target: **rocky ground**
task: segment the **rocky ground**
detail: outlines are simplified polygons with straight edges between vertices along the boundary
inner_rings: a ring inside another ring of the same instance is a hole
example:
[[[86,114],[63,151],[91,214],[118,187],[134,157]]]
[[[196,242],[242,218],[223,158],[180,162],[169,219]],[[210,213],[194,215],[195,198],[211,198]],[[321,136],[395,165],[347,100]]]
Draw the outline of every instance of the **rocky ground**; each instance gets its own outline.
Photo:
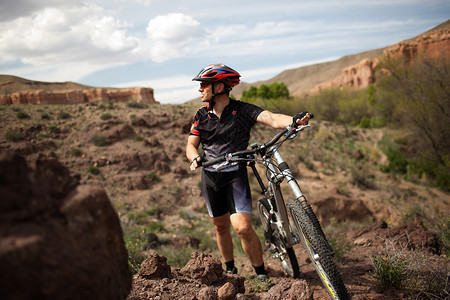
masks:
[[[134,276],[129,299],[211,299],[215,296],[225,299],[228,293],[239,299],[325,299],[327,295],[301,247],[296,248],[302,274],[298,280],[287,279],[277,261],[266,254],[266,261],[274,286],[270,289],[257,287],[251,279],[252,270],[242,252],[235,251],[240,275],[224,275],[220,268],[219,255],[214,245],[214,236],[206,214],[199,186],[200,172],[190,172],[184,154],[184,148],[191,119],[197,107],[193,105],[159,105],[143,106],[131,103],[103,103],[80,105],[26,105],[2,106],[0,112],[0,150],[17,152],[29,162],[35,161],[39,155],[54,155],[83,184],[93,185],[104,189],[115,208],[124,232],[126,245],[131,254],[129,242],[140,243],[145,260]],[[339,250],[338,265],[349,291],[355,299],[401,299],[414,298],[410,289],[391,289],[381,292],[374,277],[374,257],[403,256],[421,275],[448,277],[449,265],[443,247],[438,242],[447,231],[450,198],[448,194],[425,185],[425,179],[417,178],[414,184],[400,177],[380,172],[380,166],[387,163],[383,151],[401,132],[384,129],[371,130],[344,127],[312,120],[312,128],[293,141],[282,146],[282,152],[316,212],[329,238],[336,242]],[[186,247],[192,257],[176,265],[163,259],[170,247],[180,257]],[[276,131],[255,127],[250,142],[268,140]],[[250,180],[255,203],[259,196],[257,184]],[[130,239],[136,231],[145,231],[145,239]],[[415,295],[426,295],[418,290]],[[157,223],[159,227],[150,231]],[[306,291],[301,296],[299,290]]]

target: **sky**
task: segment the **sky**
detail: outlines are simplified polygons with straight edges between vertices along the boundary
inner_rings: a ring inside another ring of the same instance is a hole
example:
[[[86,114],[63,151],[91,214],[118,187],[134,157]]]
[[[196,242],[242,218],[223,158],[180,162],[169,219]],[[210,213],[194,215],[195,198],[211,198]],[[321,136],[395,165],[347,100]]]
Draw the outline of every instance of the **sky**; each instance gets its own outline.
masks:
[[[198,83],[191,80],[203,68],[212,63],[224,63],[241,73],[241,80],[249,83],[272,78],[284,70],[317,63],[335,60],[343,56],[384,47],[416,36],[446,21],[450,16],[450,0],[380,0],[376,1],[356,0],[278,0],[274,1],[262,0],[182,0],[178,1],[162,0],[101,0],[89,1],[67,0],[0,0],[0,74],[14,75],[32,80],[59,82],[70,81],[97,87],[154,87],[155,99],[161,103],[181,103],[199,97]]]

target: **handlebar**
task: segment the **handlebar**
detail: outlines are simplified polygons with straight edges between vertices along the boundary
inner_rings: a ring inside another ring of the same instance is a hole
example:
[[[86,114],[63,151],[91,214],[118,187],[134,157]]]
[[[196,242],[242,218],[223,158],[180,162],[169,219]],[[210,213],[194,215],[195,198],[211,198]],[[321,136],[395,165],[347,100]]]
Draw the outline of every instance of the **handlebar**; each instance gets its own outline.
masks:
[[[199,165],[203,167],[208,167],[213,165],[219,163],[226,161],[230,162],[235,158],[242,158],[246,156],[250,156],[256,154],[261,154],[278,142],[281,137],[286,136],[286,139],[290,137],[296,133],[305,129],[306,128],[310,127],[310,125],[303,125],[297,128],[292,125],[289,125],[274,136],[269,142],[258,145],[252,145],[252,149],[245,150],[232,153],[226,154],[214,159],[207,161],[200,161]],[[312,118],[314,116],[311,114]]]

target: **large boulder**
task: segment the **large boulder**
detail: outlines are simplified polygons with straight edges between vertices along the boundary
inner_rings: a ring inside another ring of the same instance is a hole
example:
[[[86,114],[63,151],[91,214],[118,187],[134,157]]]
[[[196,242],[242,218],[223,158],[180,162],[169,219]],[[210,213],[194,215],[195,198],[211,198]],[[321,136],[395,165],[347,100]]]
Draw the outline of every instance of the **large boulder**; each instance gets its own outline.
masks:
[[[54,157],[38,157],[33,165],[29,166],[23,157],[16,153],[6,152],[0,154],[0,294],[3,299],[125,299],[131,288],[131,273],[129,269],[127,255],[119,220],[106,194],[102,189],[85,185],[79,185],[76,177],[71,176],[67,168]]]

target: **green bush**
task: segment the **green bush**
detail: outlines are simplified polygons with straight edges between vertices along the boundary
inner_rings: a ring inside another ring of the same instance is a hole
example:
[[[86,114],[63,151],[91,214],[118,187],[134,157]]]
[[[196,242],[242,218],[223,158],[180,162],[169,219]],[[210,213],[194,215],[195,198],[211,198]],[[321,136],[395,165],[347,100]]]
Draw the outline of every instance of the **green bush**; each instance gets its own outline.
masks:
[[[15,131],[9,128],[5,134],[5,138],[10,141],[16,142],[22,139],[22,134],[19,132]]]
[[[388,255],[384,256],[372,256],[374,267],[374,271],[373,276],[382,292],[390,288],[400,289],[403,287],[404,283],[407,278],[407,263],[405,259],[398,255],[393,255],[391,256]]]
[[[147,178],[152,180],[153,181],[160,181],[161,179],[158,175],[154,173],[149,173],[151,174],[147,174],[146,177]]]
[[[100,174],[100,170],[96,167],[94,166],[89,166],[88,171],[88,173],[90,173],[94,175],[98,175]]]
[[[57,113],[58,120],[59,119],[70,119],[71,117],[72,116],[68,113],[64,111],[61,111]]]
[[[403,154],[399,151],[391,148],[387,151],[387,155],[389,162],[389,164],[383,168],[383,171],[390,173],[393,173],[406,174],[408,168],[409,162],[408,158]]]
[[[145,230],[142,230],[142,232],[136,232],[136,229],[135,232],[125,236],[125,245],[127,249],[128,255],[128,262],[131,270],[133,274],[138,273],[141,265],[145,258],[142,254],[147,244],[147,240],[145,237]]]
[[[262,99],[271,99],[282,98],[286,99],[289,98],[289,91],[287,87],[284,83],[273,83],[269,85],[262,84],[258,87],[251,86],[248,90],[242,92],[242,101],[246,101],[259,98]]]
[[[48,128],[51,133],[59,133],[60,131],[59,127],[56,125],[50,125]]]
[[[112,118],[113,117],[112,114],[109,113],[105,113],[103,114],[99,117],[103,120],[108,120]]]
[[[80,157],[82,155],[82,151],[79,149],[75,148],[71,150],[71,155],[73,156]]]
[[[42,120],[46,119],[50,119],[50,117],[48,113],[44,112],[42,113],[41,114],[41,118]]]
[[[104,135],[100,134],[94,134],[91,138],[90,140],[94,145],[98,147],[102,147],[108,145],[108,143],[107,139]]]
[[[127,101],[127,106],[131,108],[144,109],[148,107],[147,105],[141,102],[133,101],[129,101],[128,103]]]
[[[31,117],[28,114],[22,111],[18,111],[16,114],[17,118],[22,119],[28,119]]]

